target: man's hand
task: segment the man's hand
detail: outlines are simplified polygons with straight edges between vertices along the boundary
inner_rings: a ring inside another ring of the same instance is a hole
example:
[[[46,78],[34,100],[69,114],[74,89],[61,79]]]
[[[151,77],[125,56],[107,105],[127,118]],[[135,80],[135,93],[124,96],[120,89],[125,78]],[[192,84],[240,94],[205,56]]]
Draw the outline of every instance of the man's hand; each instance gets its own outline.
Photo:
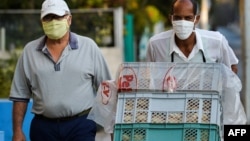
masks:
[[[13,135],[12,141],[26,141],[25,135],[24,135],[23,131],[17,131],[19,132],[14,132]]]
[[[235,64],[230,66],[232,67],[231,68],[233,72],[235,72],[236,75],[238,71],[237,65]]]

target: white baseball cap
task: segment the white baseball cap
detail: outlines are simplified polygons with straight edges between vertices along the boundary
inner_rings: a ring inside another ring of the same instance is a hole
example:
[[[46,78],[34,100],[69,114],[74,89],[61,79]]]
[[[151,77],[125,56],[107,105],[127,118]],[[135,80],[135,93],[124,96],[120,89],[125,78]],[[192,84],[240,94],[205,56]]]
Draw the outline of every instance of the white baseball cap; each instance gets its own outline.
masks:
[[[42,5],[41,14],[41,19],[45,16],[49,14],[54,14],[60,16],[66,15],[65,14],[66,12],[70,13],[70,11],[68,7],[68,6],[64,0],[45,0]]]

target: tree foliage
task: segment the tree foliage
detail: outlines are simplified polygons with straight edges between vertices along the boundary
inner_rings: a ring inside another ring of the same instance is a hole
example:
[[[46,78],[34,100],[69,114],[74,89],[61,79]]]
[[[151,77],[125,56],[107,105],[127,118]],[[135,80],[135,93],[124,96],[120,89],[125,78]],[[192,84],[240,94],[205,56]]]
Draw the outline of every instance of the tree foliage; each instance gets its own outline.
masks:
[[[18,56],[18,50],[14,51],[11,55],[11,58],[7,60],[0,60],[0,90],[1,88],[0,94],[0,98],[7,98],[9,95],[11,84],[11,83],[13,76],[16,63],[18,58],[20,54],[20,52]]]

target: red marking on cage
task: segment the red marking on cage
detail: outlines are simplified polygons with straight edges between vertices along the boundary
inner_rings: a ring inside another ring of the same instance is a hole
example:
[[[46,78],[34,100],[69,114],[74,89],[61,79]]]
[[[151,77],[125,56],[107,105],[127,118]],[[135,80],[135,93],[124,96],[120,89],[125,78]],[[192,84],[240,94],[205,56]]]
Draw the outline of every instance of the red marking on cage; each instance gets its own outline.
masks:
[[[170,67],[166,73],[166,74],[163,80],[162,90],[164,91],[167,90],[169,92],[174,92],[172,91],[176,90],[177,86],[177,81],[175,77],[175,76],[172,75],[173,68],[176,66],[174,65]]]
[[[135,72],[132,68],[128,67],[124,67],[120,72],[120,73],[118,81],[118,92],[129,92],[137,89],[137,78]]]

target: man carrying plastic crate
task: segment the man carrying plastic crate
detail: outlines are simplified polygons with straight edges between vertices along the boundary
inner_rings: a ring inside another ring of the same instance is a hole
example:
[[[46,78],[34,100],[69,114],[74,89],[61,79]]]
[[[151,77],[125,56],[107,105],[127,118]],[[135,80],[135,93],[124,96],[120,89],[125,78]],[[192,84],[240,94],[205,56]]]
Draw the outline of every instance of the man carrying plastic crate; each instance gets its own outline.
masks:
[[[241,102],[239,93],[241,90],[241,82],[235,74],[237,74],[237,69],[238,59],[232,49],[229,45],[227,40],[221,33],[217,32],[200,29],[194,27],[198,24],[200,17],[198,10],[198,6],[196,0],[173,0],[171,12],[169,17],[172,23],[173,29],[157,34],[150,38],[147,48],[146,62],[164,62],[187,63],[219,63],[223,64],[235,73],[229,74],[231,73],[226,74],[229,80],[233,80],[234,82],[226,82],[235,84],[235,88],[230,87],[230,90],[225,87],[223,89],[223,99],[222,103],[223,107],[223,124],[246,124],[247,121],[244,109]]]
[[[205,90],[216,90],[223,84],[223,93],[227,95],[223,102],[223,116],[227,118],[222,122],[225,124],[246,124],[246,116],[243,107],[239,98],[239,92],[241,89],[241,82],[236,75],[238,60],[224,36],[217,32],[207,31],[194,28],[200,19],[197,13],[197,3],[192,0],[174,0],[172,7],[171,18],[173,25],[173,30],[160,33],[152,37],[149,42],[147,52],[147,62],[134,62],[122,64],[118,70],[116,81],[107,81],[99,87],[95,107],[92,108],[88,117],[104,127],[105,131],[112,134],[115,130],[113,125],[119,123],[147,123],[147,121],[155,122],[160,117],[166,122],[164,113],[158,114],[170,107],[157,102],[154,103],[165,109],[156,108],[152,110],[154,114],[150,115],[151,120],[145,119],[145,108],[152,107],[153,103],[149,100],[145,100],[146,93],[136,93],[141,91],[145,92],[155,91],[166,91],[172,95],[169,96],[178,96],[174,94],[178,84],[178,90],[185,90],[187,86],[198,86],[197,90]],[[141,139],[141,134],[137,136],[137,133],[142,133],[147,141],[146,132],[138,127],[139,131],[132,132],[133,128],[130,130],[126,127],[130,124],[118,124],[115,136],[116,141],[125,140],[133,141]],[[182,120],[182,115],[173,113],[169,116],[179,118],[169,118]],[[215,67],[219,65],[214,63],[224,64],[222,69],[218,68],[218,72]],[[214,116],[208,114],[208,116],[201,116],[203,120]],[[175,103],[169,105],[176,107],[181,106]],[[205,105],[209,105],[206,98],[204,101]],[[134,112],[135,108],[142,110],[138,112]],[[214,80],[210,77],[216,78],[216,82],[208,80]],[[141,99],[135,99],[142,94]],[[120,109],[126,109],[123,113]],[[163,93],[159,99],[162,100]],[[228,76],[222,79],[221,76]],[[195,116],[190,119],[197,119]],[[207,63],[205,68],[203,63]],[[180,88],[180,84],[185,85]],[[172,66],[176,61],[176,65]],[[200,111],[205,109],[202,107]],[[220,101],[220,96],[217,100]],[[117,140],[117,137],[122,137]],[[196,81],[189,81],[190,79]],[[152,97],[156,96],[155,93]]]

